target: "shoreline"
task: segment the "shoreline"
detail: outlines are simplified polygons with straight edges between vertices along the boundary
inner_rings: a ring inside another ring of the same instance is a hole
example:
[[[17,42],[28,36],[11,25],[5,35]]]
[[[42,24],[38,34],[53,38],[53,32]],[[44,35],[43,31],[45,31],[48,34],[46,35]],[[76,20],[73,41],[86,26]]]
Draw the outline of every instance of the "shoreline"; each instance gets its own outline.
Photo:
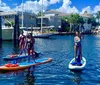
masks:
[[[73,33],[71,32],[55,32],[53,33],[45,33],[49,35],[49,34],[53,34],[51,35],[50,36],[50,37],[54,35],[75,35],[74,31]],[[100,34],[89,32],[84,32],[81,34],[86,35],[98,35]],[[13,43],[13,39],[2,39],[2,41],[12,41]],[[33,37],[36,38],[49,38],[47,37]]]

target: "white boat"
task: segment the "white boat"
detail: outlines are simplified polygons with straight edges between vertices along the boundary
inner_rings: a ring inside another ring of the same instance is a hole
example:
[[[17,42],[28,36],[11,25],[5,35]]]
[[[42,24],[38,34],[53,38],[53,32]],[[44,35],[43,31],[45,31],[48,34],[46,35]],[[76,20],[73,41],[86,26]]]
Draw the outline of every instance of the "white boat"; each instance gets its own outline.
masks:
[[[28,33],[32,33],[32,36],[35,38],[48,38],[52,35],[54,34],[52,33],[42,33],[38,31],[33,31],[32,30],[30,27],[25,28],[23,29],[24,35],[28,35]],[[38,30],[39,28],[40,27],[35,27],[34,26],[35,30],[37,29]]]
[[[73,62],[75,62],[75,58],[72,59],[69,64],[69,69],[72,70],[83,70],[86,64],[86,60],[83,56],[81,62],[82,65],[72,65]]]
[[[10,41],[8,40],[13,40],[13,29],[15,28],[12,27],[2,26],[2,38],[3,40],[7,40]],[[20,31],[22,31],[24,29],[20,27]]]
[[[33,37],[38,38],[48,38],[53,34],[40,34],[36,35],[33,35]]]

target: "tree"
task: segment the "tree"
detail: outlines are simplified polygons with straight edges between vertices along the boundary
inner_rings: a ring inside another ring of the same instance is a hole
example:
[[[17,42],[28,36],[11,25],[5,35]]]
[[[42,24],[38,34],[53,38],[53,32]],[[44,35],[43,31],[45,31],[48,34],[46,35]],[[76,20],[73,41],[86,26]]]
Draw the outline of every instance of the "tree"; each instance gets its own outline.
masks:
[[[63,16],[62,19],[66,21],[70,24],[70,32],[73,31],[79,31],[79,24],[82,24],[83,26],[84,22],[84,21],[82,17],[78,14],[72,14],[69,16]]]
[[[84,14],[87,14],[89,12],[85,11],[84,10]]]
[[[11,21],[12,26],[14,26],[14,21]]]
[[[91,17],[92,26],[97,26],[96,18],[95,17]]]
[[[37,16],[41,16],[41,12],[42,11],[38,12]]]
[[[96,14],[96,18],[98,19],[98,23],[100,24],[100,12],[99,10]]]
[[[74,31],[78,31],[79,29],[79,22],[82,23],[82,18],[78,15],[80,14],[71,14],[69,18],[68,19],[69,24],[70,22],[70,26],[71,32],[73,30]]]
[[[83,19],[84,18],[80,16],[78,22],[83,25],[85,23]]]
[[[41,11],[39,11],[36,16],[38,17],[42,15],[43,16],[44,16],[43,12],[42,14]]]

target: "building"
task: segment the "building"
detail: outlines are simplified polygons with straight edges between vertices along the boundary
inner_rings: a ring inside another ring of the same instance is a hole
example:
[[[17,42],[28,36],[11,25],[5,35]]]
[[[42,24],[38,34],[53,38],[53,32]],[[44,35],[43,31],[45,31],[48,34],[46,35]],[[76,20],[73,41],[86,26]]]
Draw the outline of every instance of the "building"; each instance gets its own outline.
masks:
[[[83,31],[91,31],[92,25],[91,23],[88,23],[89,17],[90,19],[93,15],[92,14],[84,13],[85,14],[80,14],[80,16],[82,16],[85,23],[83,24],[84,30],[81,29],[81,26],[79,29]]]
[[[82,25],[83,24],[79,24],[79,29],[79,31],[83,32],[86,31],[90,31],[92,26],[92,24],[90,23],[88,23],[89,18],[93,17],[92,16],[92,14],[84,13],[85,14],[80,14],[80,15],[83,19],[84,20],[84,24]],[[69,18],[70,18],[71,13],[67,13],[69,14],[62,14],[60,15],[61,17],[66,16]],[[70,23],[70,29],[72,29],[73,27],[73,23]],[[77,29],[78,27],[78,26],[75,26],[76,28],[73,29]],[[67,23],[67,20],[66,21]]]
[[[15,15],[18,15],[19,17],[19,24],[21,31],[22,29],[24,27],[33,27],[34,26],[35,28],[36,24],[36,17],[34,13],[30,13],[24,12],[23,15],[24,18],[22,18],[22,13],[20,12],[0,12],[0,16],[2,16],[2,22],[1,21],[0,23],[2,23],[2,38],[4,40],[12,40],[13,34],[13,30],[14,28],[13,27],[15,23]],[[23,21],[23,27],[22,26],[22,19]]]
[[[14,18],[17,13],[19,16],[19,25],[21,28],[22,24],[22,19],[23,21],[23,27],[29,27],[33,26],[31,27],[36,26],[36,17],[34,13],[23,12],[23,19],[22,16],[22,12],[2,12],[1,11],[0,16],[2,16],[2,24],[6,26],[12,26],[14,25]],[[9,25],[9,24],[10,24],[11,25]]]
[[[62,13],[54,10],[51,10],[49,11],[44,12],[42,17],[40,16],[37,17],[37,26],[40,26],[41,24],[41,17],[43,20],[43,26],[50,26],[55,27],[53,28],[57,30],[60,26],[61,28],[61,17],[59,15]]]

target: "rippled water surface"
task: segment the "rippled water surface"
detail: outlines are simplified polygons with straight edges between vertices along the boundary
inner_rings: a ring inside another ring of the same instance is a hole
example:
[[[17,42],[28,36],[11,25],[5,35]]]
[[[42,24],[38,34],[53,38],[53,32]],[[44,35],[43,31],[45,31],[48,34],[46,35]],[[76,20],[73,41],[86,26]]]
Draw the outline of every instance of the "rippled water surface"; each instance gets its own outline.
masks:
[[[53,59],[52,62],[32,68],[28,71],[29,70],[15,72],[5,73],[0,73],[0,85],[100,85],[100,35],[96,36],[92,35],[84,35],[84,39],[82,41],[82,52],[84,57],[86,58],[87,62],[86,66],[84,70],[80,72],[73,72],[68,69],[68,65],[70,61],[73,57],[74,52],[73,47],[74,44],[73,39],[74,36],[53,36],[49,39],[36,39],[35,48],[36,51],[41,51],[40,58],[46,57],[50,57]],[[18,51],[19,51],[17,47],[14,47],[12,42],[8,42],[6,41],[1,44],[3,45],[0,45],[0,65],[1,65],[7,62],[3,61],[2,57],[4,57],[9,54],[14,53],[18,53]]]

